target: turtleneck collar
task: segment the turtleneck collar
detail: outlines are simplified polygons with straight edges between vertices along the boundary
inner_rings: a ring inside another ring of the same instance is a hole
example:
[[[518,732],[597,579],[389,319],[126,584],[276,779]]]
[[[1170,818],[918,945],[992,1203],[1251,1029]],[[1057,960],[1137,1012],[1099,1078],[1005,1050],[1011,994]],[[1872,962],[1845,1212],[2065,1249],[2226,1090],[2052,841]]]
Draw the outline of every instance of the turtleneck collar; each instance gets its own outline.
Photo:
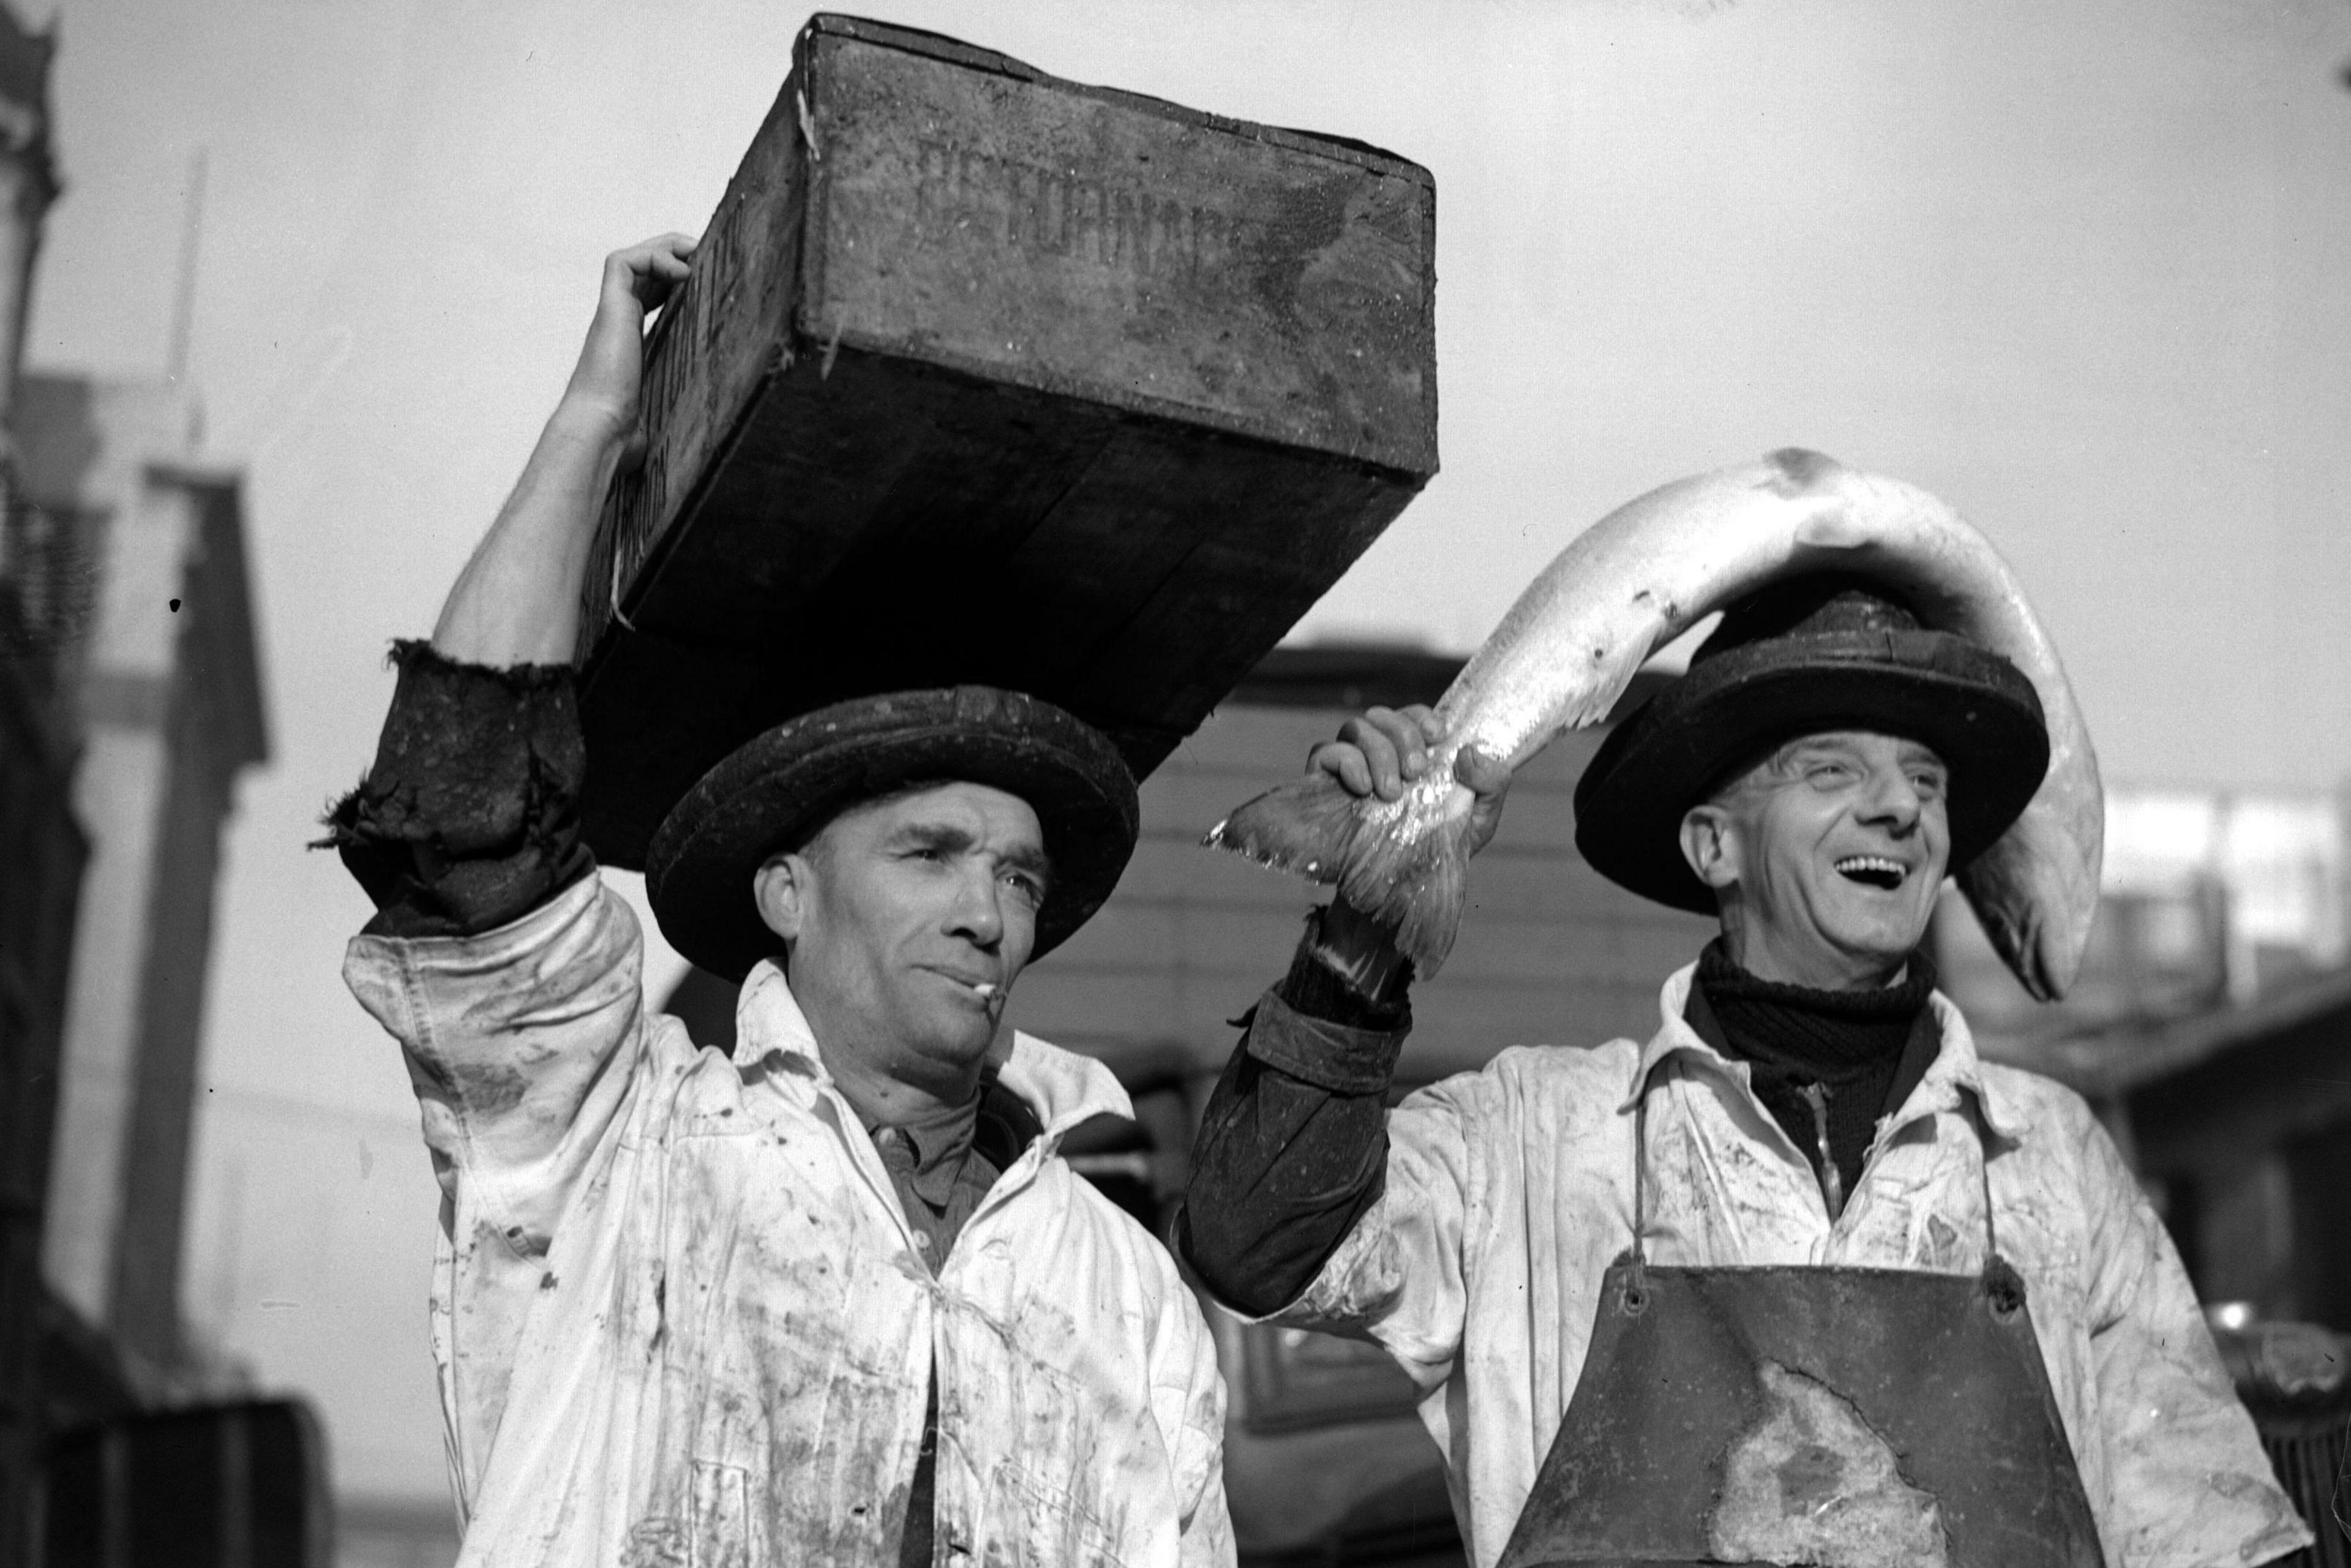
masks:
[[[1686,1015],[1699,1036],[1727,1056],[1748,1063],[1753,1092],[1819,1175],[1832,1221],[1859,1180],[1879,1117],[1896,1108],[1923,1078],[1938,1048],[1939,1035],[1927,1003],[1936,983],[1933,962],[1922,948],[1910,956],[1902,983],[1858,991],[1834,991],[1764,980],[1738,967],[1719,937],[1701,953]]]
[[[1937,981],[1933,961],[1923,947],[1910,955],[1903,980],[1894,986],[1856,990],[1830,990],[1762,979],[1736,965],[1719,936],[1701,952],[1696,978],[1719,1021],[1731,1054],[1807,1079],[1834,1084],[1849,1079],[1876,1062],[1900,1056]]]

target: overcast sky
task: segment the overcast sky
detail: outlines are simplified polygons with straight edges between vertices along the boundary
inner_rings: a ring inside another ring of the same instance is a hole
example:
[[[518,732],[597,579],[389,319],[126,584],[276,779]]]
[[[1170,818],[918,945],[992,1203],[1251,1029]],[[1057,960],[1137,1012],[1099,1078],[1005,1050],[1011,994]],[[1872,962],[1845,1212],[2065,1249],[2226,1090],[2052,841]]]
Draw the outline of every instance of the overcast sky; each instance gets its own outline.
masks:
[[[2345,464],[2351,412],[2351,12],[2342,0],[1646,0],[1350,4],[867,0],[862,9],[1003,49],[1044,69],[1234,115],[1362,138],[1426,163],[1437,181],[1442,475],[1305,623],[1304,632],[1404,634],[1466,652],[1555,550],[1614,505],[1671,477],[1798,443],[1925,486],[1958,504],[2010,555],[2052,625],[2114,779],[2321,789],[2351,775],[2351,567]],[[191,156],[208,158],[192,352],[214,458],[243,463],[276,756],[241,789],[214,957],[187,1307],[202,1329],[327,1408],[343,1483],[369,1491],[436,1491],[442,1465],[422,1312],[435,1203],[400,1065],[338,984],[340,944],[367,911],[330,859],[299,851],[327,798],[359,774],[388,695],[385,642],[419,633],[528,448],[585,327],[601,253],[654,230],[700,228],[782,79],[803,10],[770,0],[71,0],[62,6],[56,134],[68,190],[47,231],[27,352],[35,365],[152,376],[162,367]]]

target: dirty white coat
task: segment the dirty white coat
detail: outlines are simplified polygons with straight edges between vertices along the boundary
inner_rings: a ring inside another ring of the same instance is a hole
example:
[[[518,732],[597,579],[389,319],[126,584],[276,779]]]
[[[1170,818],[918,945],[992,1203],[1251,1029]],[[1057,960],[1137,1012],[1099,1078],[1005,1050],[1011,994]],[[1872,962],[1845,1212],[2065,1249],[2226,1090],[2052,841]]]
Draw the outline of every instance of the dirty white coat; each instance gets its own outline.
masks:
[[[1597,1049],[1522,1048],[1409,1096],[1389,1117],[1385,1189],[1301,1298],[1274,1320],[1368,1337],[1388,1349],[1423,1392],[1421,1416],[1447,1458],[1453,1501],[1479,1568],[1496,1563],[1583,1373],[1604,1270],[1632,1241],[1635,1087],[1656,1071],[1647,1110],[1647,1256],[1657,1265],[1874,1267],[1975,1273],[1985,1262],[1984,1174],[1970,1092],[1993,1134],[1988,1174],[1999,1249],[2026,1280],[2030,1314],[2108,1561],[2116,1568],[2196,1568],[2262,1563],[2307,1543],[2310,1536],[2279,1488],[2221,1365],[2174,1248],[2108,1138],[2077,1095],[2037,1075],[1980,1061],[1959,1010],[1938,993],[1930,1000],[1943,1036],[1939,1057],[1897,1113],[1882,1120],[1864,1174],[1842,1218],[1831,1223],[1813,1172],[1750,1090],[1748,1067],[1714,1052],[1683,1020],[1694,965],[1665,984],[1660,1030],[1646,1044],[1621,1038]]]
[[[344,974],[362,1003],[403,1045],[444,1198],[431,1317],[453,1471],[467,1527],[464,1567],[749,1568],[749,1564],[894,1563],[935,1359],[939,1381],[936,1558],[945,1564],[1229,1563],[1233,1552],[1220,1470],[1224,1393],[1206,1322],[1165,1250],[1055,1155],[1063,1133],[1096,1113],[1132,1114],[1126,1096],[1102,1064],[1019,1035],[998,1080],[1034,1108],[1046,1130],[977,1208],[935,1280],[869,1136],[832,1084],[779,971],[762,964],[743,988],[735,1056],[695,1048],[677,1020],[643,1009],[640,931],[627,907],[591,876],[513,924],[473,938],[355,939]]]

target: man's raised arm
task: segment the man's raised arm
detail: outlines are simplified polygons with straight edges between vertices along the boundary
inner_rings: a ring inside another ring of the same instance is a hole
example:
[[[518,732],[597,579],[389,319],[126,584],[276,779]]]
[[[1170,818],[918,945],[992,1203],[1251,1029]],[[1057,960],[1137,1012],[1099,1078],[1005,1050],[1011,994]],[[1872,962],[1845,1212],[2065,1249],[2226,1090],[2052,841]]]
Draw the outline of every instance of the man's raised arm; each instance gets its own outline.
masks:
[[[1228,1303],[1252,1315],[1270,1314],[1298,1298],[1383,1190],[1388,1150],[1385,1096],[1411,1019],[1407,991],[1412,971],[1380,925],[1336,898],[1311,915],[1289,973],[1249,1011],[1242,1040],[1211,1095],[1197,1137],[1177,1242],[1204,1281]],[[1324,771],[1355,795],[1395,799],[1428,767],[1428,748],[1442,737],[1441,726],[1429,709],[1418,706],[1400,710],[1374,707],[1310,755],[1308,771]],[[1457,762],[1457,777],[1475,791],[1471,853],[1489,840],[1498,823],[1510,772],[1492,758],[1465,750]]]
[[[672,233],[612,254],[604,262],[597,310],[576,367],[515,488],[456,580],[442,611],[431,642],[434,651],[451,661],[497,667],[571,663],[577,635],[580,584],[605,489],[639,437],[638,421],[644,319],[686,277],[695,240]]]
[[[582,579],[607,485],[637,443],[644,319],[685,278],[695,241],[670,234],[614,253],[604,262],[596,312],[574,371],[513,491],[451,590],[431,641],[395,643],[400,679],[374,761],[360,787],[336,805],[328,820],[331,842],[378,908],[370,933],[401,937],[478,935],[517,918],[588,874],[593,861],[578,833],[577,799],[586,766],[571,678]]]

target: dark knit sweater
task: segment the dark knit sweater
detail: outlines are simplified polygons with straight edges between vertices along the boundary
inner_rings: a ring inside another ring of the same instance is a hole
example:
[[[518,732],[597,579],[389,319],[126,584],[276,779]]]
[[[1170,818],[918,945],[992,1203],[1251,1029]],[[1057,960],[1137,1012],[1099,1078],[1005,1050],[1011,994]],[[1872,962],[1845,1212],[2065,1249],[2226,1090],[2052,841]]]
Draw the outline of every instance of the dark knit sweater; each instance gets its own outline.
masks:
[[[1906,1099],[1934,1058],[1935,1031],[1917,1029],[1937,978],[1931,959],[1923,949],[1912,955],[1901,984],[1862,991],[1833,991],[1762,980],[1734,964],[1719,937],[1703,950],[1698,965],[1690,1022],[1726,1055],[1749,1063],[1755,1094],[1821,1176],[1834,1213],[1856,1185],[1878,1121]],[[1823,1166],[1823,1143],[1836,1176],[1832,1184]]]

